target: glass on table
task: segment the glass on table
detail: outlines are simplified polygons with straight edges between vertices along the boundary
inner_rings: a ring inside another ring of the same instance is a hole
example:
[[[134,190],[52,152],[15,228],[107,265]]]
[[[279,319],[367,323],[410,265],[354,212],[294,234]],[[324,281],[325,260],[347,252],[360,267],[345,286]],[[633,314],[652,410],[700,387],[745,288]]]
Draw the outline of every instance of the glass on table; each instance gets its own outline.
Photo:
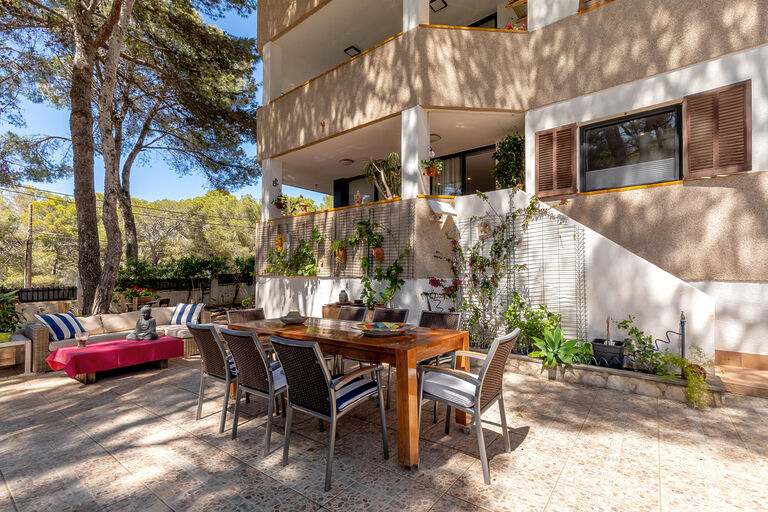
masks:
[[[83,331],[75,334],[75,339],[79,348],[85,348],[87,343],[88,337],[89,335],[87,331]]]

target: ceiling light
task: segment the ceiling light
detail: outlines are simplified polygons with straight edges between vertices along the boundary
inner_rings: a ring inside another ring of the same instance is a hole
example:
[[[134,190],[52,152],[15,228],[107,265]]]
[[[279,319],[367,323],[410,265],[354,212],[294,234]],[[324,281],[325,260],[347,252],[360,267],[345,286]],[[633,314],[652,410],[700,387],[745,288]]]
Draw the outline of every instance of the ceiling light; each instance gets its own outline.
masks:
[[[439,134],[433,133],[431,133],[430,136],[430,142],[433,143],[441,140],[442,138]]]
[[[471,177],[467,177],[467,181],[471,181],[472,178]]]
[[[353,164],[354,162],[354,160],[345,158],[346,159],[343,159],[339,160],[339,164],[340,164],[344,166],[349,166]]]
[[[353,45],[346,48],[345,48],[344,52],[350,57],[354,57],[362,52],[355,46]]]
[[[431,9],[433,12],[437,12],[447,7],[447,4],[445,0],[430,0],[429,4]]]

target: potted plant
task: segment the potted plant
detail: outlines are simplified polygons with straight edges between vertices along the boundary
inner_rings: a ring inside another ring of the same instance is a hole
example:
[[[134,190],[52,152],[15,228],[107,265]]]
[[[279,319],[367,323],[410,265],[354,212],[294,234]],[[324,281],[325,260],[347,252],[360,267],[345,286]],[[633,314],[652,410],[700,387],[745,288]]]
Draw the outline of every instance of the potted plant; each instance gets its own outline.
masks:
[[[285,198],[282,194],[278,194],[273,200],[272,202],[278,210],[282,210],[283,207],[285,203]]]
[[[594,360],[598,366],[604,366],[612,368],[622,368],[624,364],[625,341],[611,340],[610,333],[610,326],[611,318],[606,319],[606,339],[596,338],[591,342],[593,355]]]
[[[126,300],[132,300],[136,297],[138,304],[144,304],[152,301],[156,298],[156,294],[153,289],[136,286],[132,286],[134,287],[129,287],[124,290],[123,294]]]
[[[18,327],[21,323],[22,319],[20,314],[16,311],[15,304],[16,295],[17,291],[13,291],[4,294],[0,294],[0,343],[10,341],[10,336]]]
[[[331,251],[334,253],[337,263],[344,264],[347,260],[347,247],[353,246],[357,243],[357,239],[354,237],[347,237],[349,238],[334,240],[331,245]]]
[[[543,339],[534,337],[533,344],[538,350],[529,353],[529,357],[542,358],[542,364],[548,371],[550,381],[556,378],[556,370],[560,366],[573,364],[591,353],[589,345],[582,342],[582,340],[564,340],[561,328],[559,326],[553,331],[549,330],[545,330]]]
[[[661,357],[662,361],[666,365],[668,374],[664,376],[670,378],[674,376],[674,369],[679,368],[681,378],[686,379],[686,397],[689,404],[694,408],[705,409],[708,405],[708,399],[709,389],[706,381],[707,373],[707,368],[711,371],[714,367],[714,361],[706,355],[700,347],[692,346],[689,351],[689,358],[684,358],[679,355],[670,352],[666,350]]]
[[[421,161],[421,165],[423,174],[429,177],[436,177],[440,175],[443,169],[443,161],[440,159],[432,159]]]
[[[378,223],[374,221],[368,220],[359,222],[357,226],[357,240],[366,240],[368,243],[374,256],[379,263],[382,263],[384,258],[384,254],[382,246],[384,238],[383,235],[375,231],[375,228],[378,227]]]

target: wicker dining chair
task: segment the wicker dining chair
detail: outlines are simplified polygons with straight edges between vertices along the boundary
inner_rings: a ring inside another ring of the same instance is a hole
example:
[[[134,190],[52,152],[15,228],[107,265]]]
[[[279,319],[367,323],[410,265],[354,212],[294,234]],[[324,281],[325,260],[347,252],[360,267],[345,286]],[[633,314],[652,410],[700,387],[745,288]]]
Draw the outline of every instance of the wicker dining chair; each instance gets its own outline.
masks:
[[[201,418],[203,399],[207,379],[225,384],[225,391],[219,433],[224,431],[230,391],[230,383],[237,381],[237,374],[233,360],[228,354],[213,325],[202,325],[188,323],[187,328],[192,334],[201,356],[201,379],[196,417],[196,421]]]
[[[437,329],[460,330],[462,312],[441,312],[422,310],[418,327]],[[450,353],[440,355],[436,357],[419,363],[420,364],[431,364],[437,366],[452,361],[452,355]],[[436,402],[433,411],[433,423],[437,423],[437,404]]]
[[[254,309],[234,310],[227,310],[227,320],[228,324],[256,321],[265,319],[265,314],[263,308],[252,308]]]
[[[353,306],[342,306],[339,308],[338,317],[336,317],[340,320],[344,320],[362,322],[364,321],[367,311],[367,307]]]
[[[506,362],[520,332],[519,327],[512,332],[494,340],[487,354],[465,351],[457,351],[453,353],[453,364],[451,369],[437,366],[419,366],[420,377],[418,388],[419,420],[419,430],[423,398],[447,404],[447,411],[445,433],[450,434],[451,409],[456,408],[473,416],[476,427],[479,451],[485,484],[491,484],[489,467],[484,440],[481,415],[498,401],[505,451],[511,450],[503,399],[503,376]],[[455,369],[455,359],[457,355],[484,360],[478,375]]]
[[[266,398],[268,403],[267,422],[265,438],[264,455],[268,456],[271,441],[272,423],[275,402],[277,398],[283,398],[287,388],[287,383],[282,369],[279,362],[271,361],[267,352],[255,332],[230,330],[221,328],[221,336],[226,343],[234,360],[238,378],[237,385],[232,433],[232,439],[237,438],[241,393],[250,394]]]
[[[407,320],[409,309],[381,308],[374,308],[372,316],[372,322],[382,322],[405,323]],[[387,378],[386,407],[389,411],[390,405],[390,396],[391,380],[392,366],[388,364]]]
[[[289,452],[292,416],[295,409],[330,423],[330,427],[325,482],[325,491],[330,490],[331,484],[333,457],[338,419],[358,405],[365,402],[368,398],[376,396],[380,413],[384,459],[389,457],[386,429],[385,413],[382,401],[381,377],[382,365],[369,365],[333,379],[324,363],[324,358],[317,342],[293,340],[271,335],[270,341],[284,370],[288,384],[284,448],[282,465],[287,465]],[[375,380],[361,378],[367,374],[375,375]]]
[[[169,306],[170,302],[170,298],[166,297],[167,298],[163,298],[159,299],[158,303],[158,307],[165,307]]]

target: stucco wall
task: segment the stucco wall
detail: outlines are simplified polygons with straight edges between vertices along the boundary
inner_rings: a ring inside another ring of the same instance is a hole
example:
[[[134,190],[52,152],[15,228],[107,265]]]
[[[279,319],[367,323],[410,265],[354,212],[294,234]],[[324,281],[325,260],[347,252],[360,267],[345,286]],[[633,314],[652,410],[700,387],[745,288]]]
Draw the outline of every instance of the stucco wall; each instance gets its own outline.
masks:
[[[296,25],[317,9],[328,3],[331,0],[259,0],[257,16],[257,44],[260,52],[263,45],[272,40],[282,32]]]
[[[569,204],[557,207],[558,210],[651,262],[685,280],[706,281],[768,281],[768,207],[765,202],[768,195],[768,172],[757,172],[705,180],[693,180],[677,185],[575,197],[569,199]]]
[[[259,158],[267,158],[418,105],[481,109],[486,108],[529,110],[659,74],[768,42],[768,0],[692,0],[673,2],[662,0],[617,0],[582,15],[573,15],[527,34],[504,32],[457,30],[419,27],[260,109],[259,115]],[[288,6],[317,5],[318,1],[296,1]]]

